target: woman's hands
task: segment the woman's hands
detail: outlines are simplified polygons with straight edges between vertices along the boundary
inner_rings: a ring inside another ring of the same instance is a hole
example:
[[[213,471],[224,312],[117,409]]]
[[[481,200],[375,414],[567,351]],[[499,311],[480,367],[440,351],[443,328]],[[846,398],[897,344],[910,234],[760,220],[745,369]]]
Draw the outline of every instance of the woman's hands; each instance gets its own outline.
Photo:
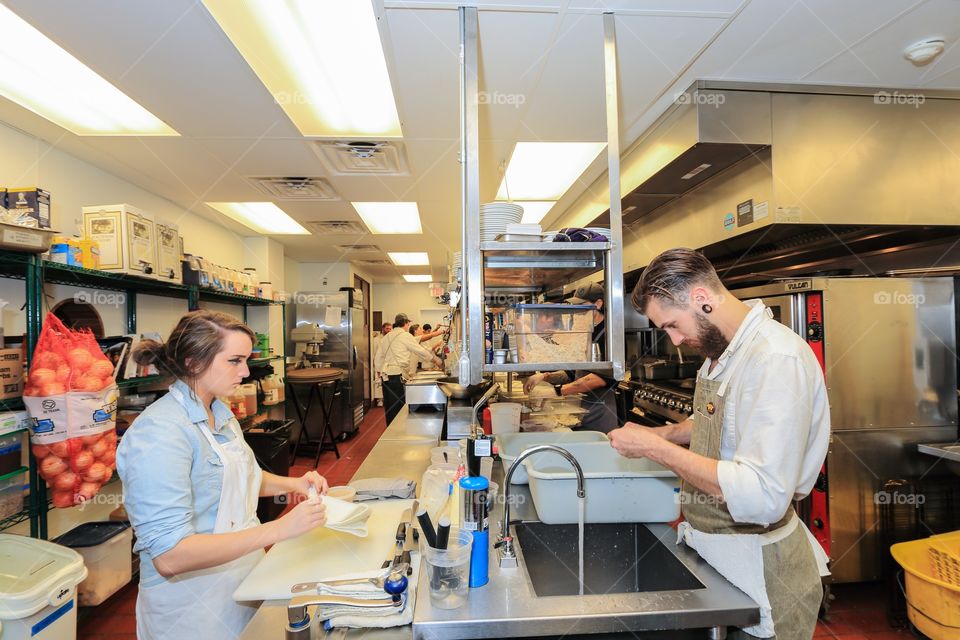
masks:
[[[279,532],[279,538],[282,540],[296,537],[312,530],[317,527],[322,526],[326,523],[325,507],[321,498],[314,500],[304,500],[297,504],[286,514],[277,521]]]
[[[326,495],[329,488],[327,480],[316,471],[310,471],[299,478],[290,478],[293,482],[292,491],[295,493],[304,497],[308,497],[310,486],[314,487],[319,494]]]

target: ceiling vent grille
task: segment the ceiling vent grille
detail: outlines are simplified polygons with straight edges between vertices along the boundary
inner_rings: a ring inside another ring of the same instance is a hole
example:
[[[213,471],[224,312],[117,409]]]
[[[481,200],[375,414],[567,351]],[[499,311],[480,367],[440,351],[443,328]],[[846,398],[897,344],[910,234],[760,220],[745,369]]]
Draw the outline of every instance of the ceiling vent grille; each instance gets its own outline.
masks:
[[[326,179],[313,177],[252,177],[248,180],[259,190],[275,199],[290,200],[335,201],[341,200],[339,196]]]
[[[363,225],[357,222],[346,220],[332,220],[328,221],[310,221],[302,223],[311,233],[325,235],[343,234],[359,235],[366,234],[367,230]]]
[[[338,244],[333,247],[342,252],[350,251],[355,252],[379,252],[380,248],[376,245],[372,244]]]
[[[375,265],[379,266],[384,265],[391,265],[393,264],[390,260],[386,259],[361,259],[359,260],[355,260],[355,262],[366,265]]]
[[[311,147],[331,174],[344,176],[357,175],[402,176],[410,175],[404,145],[398,142],[352,141],[316,141],[311,143]]]

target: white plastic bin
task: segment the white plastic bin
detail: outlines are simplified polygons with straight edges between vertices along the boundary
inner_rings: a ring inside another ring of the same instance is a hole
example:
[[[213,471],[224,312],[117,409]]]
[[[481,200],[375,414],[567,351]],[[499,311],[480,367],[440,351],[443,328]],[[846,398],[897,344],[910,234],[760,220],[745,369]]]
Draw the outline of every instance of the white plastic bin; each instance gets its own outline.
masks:
[[[520,418],[522,405],[518,403],[503,402],[499,402],[490,405],[492,434],[514,433],[519,431],[520,427]]]
[[[680,516],[680,480],[673,472],[647,459],[630,459],[622,457],[606,443],[575,443],[560,445],[576,458],[584,472],[586,500],[585,523],[617,523],[621,522],[660,523],[673,521]],[[569,524],[578,522],[578,502],[576,494],[576,474],[570,463],[557,453],[546,452],[532,456],[523,461],[527,468],[531,495],[541,522],[548,524]]]
[[[87,570],[80,554],[63,546],[47,541],[8,534],[0,534],[0,636],[5,640],[75,640],[77,624],[76,586],[87,577]]]
[[[89,572],[88,577],[78,586],[78,601],[81,606],[92,606],[99,605],[111,595],[130,582],[132,575],[132,530],[128,523],[113,521],[83,523],[56,539],[56,543],[75,550],[81,554]]]
[[[552,432],[536,432],[505,434],[498,436],[499,452],[505,474],[521,452],[529,447],[541,444],[555,444],[562,446],[572,443],[599,442],[608,443],[608,437],[603,433],[594,431],[564,432]],[[521,464],[515,471],[510,484],[528,484],[528,478],[525,464]]]

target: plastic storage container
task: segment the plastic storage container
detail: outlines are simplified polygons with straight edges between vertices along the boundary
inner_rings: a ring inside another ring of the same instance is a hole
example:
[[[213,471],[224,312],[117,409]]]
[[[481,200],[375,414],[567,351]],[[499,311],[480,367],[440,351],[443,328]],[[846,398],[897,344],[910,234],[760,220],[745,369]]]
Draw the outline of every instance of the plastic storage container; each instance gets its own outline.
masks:
[[[904,569],[907,606],[909,620],[924,634],[933,640],[950,640],[957,637],[957,629],[960,625],[960,531],[924,539],[894,544],[890,550],[893,557]]]
[[[497,402],[489,406],[491,415],[491,428],[494,435],[519,432],[520,428],[520,421],[522,405],[518,403],[506,402]]]
[[[16,471],[8,474],[9,477],[0,476],[0,519],[13,515],[21,511],[24,506],[24,489],[25,481],[24,474],[27,469],[20,469]]]
[[[246,383],[248,384],[243,384],[238,387],[238,392],[242,395],[245,406],[245,410],[247,417],[257,415],[257,385],[253,383]]]
[[[101,603],[125,585],[130,582],[132,574],[132,530],[127,523],[111,521],[85,523],[73,529],[53,541],[59,544],[73,549],[82,555],[89,573],[77,589],[79,604],[83,606],[94,606]]]
[[[76,587],[88,574],[83,559],[77,552],[48,541],[7,534],[0,534],[0,619],[3,640],[75,640],[77,623],[76,614]]]
[[[680,480],[673,472],[646,459],[630,459],[622,457],[607,443],[567,443],[560,445],[575,457],[581,466],[585,476],[586,510],[585,523],[660,523],[673,521],[680,516]],[[531,495],[541,521],[546,524],[569,524],[578,522],[578,502],[576,494],[576,473],[569,463],[557,453],[544,452],[525,459]]]
[[[543,444],[555,444],[562,446],[573,443],[600,442],[605,443],[609,442],[607,436],[601,432],[591,431],[574,432],[568,431],[564,432],[549,432],[502,434],[497,437],[499,445],[499,451],[505,474],[522,451],[532,446]],[[528,484],[528,478],[525,465],[523,463],[515,470],[510,484]]]
[[[591,305],[542,304],[524,304],[513,307],[508,313],[508,324],[512,325],[519,363],[570,363],[589,362],[591,358],[591,344],[594,325],[592,313],[596,307]]]

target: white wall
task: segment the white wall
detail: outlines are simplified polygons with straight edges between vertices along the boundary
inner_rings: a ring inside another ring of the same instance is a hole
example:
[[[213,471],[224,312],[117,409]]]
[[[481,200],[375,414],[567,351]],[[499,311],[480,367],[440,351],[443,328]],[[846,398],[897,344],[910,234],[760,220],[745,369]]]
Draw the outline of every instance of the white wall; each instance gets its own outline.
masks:
[[[342,287],[352,286],[352,276],[351,265],[347,262],[337,262],[333,263],[292,263],[297,265],[296,272],[290,281],[299,280],[297,288],[289,291],[306,291],[327,293],[336,292]]]
[[[440,305],[429,294],[429,288],[427,283],[404,283],[400,284],[373,284],[372,289],[372,311],[382,311],[384,322],[392,322],[395,315],[402,312],[407,314],[415,323],[429,322],[435,324],[435,315],[431,311],[440,310],[445,314],[448,308]],[[432,310],[426,315],[422,314],[422,310]]]

